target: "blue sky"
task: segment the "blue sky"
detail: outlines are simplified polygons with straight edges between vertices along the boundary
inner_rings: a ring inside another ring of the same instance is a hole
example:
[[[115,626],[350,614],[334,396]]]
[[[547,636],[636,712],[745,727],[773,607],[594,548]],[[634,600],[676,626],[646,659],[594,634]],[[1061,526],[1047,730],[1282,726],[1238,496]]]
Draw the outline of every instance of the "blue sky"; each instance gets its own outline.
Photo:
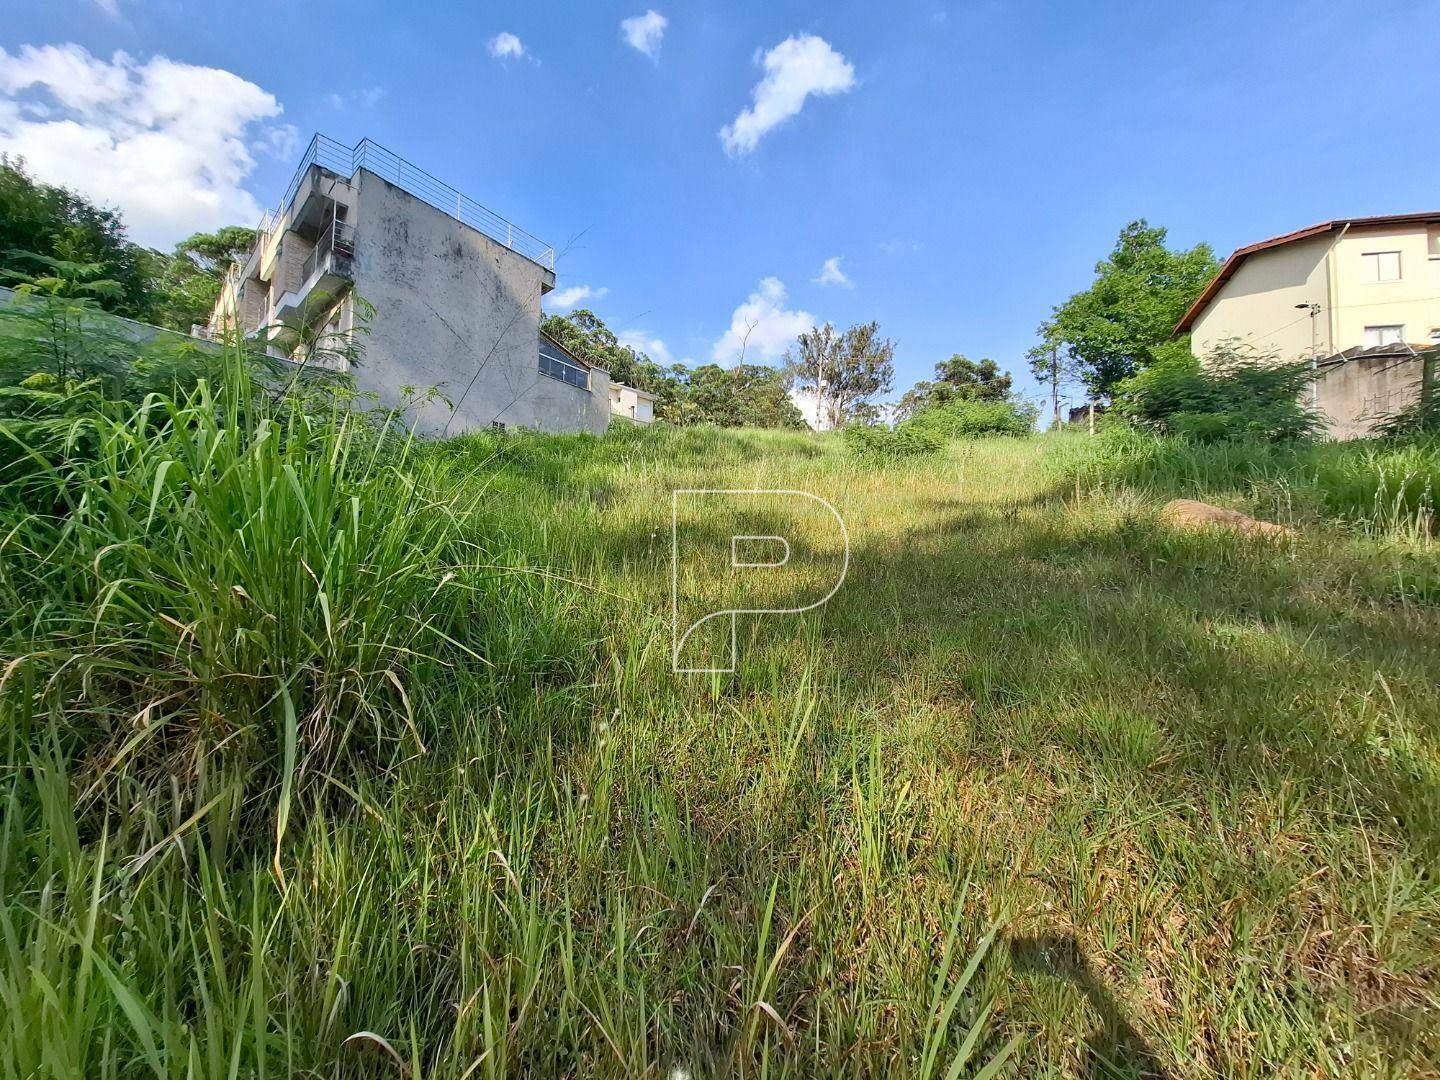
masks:
[[[8,10],[0,34],[0,149],[26,149],[36,172],[85,187],[142,221],[139,238],[156,243],[277,199],[293,166],[291,143],[319,130],[347,143],[371,136],[556,246],[561,290],[589,287],[589,306],[660,357],[698,362],[733,356],[732,324],[760,319],[747,359],[775,359],[787,332],[809,316],[842,324],[875,318],[897,342],[897,394],[952,352],[991,357],[1021,376],[1034,328],[1054,304],[1083,286],[1124,222],[1138,216],[1168,227],[1176,244],[1207,240],[1223,255],[1237,245],[1332,217],[1440,208],[1440,141],[1436,137],[1440,3],[1338,3],[1297,8],[1294,4],[771,3],[389,4],[200,3],[195,0],[51,0]],[[741,122],[748,139],[727,146],[720,132],[753,103],[765,56],[789,40],[767,108],[814,85],[797,114],[773,126]],[[139,182],[110,166],[141,154],[147,137],[174,161],[175,186],[142,206]],[[191,96],[190,127],[155,105]],[[641,24],[632,46],[620,24],[653,9],[664,21]],[[54,82],[72,68],[70,100],[57,100]],[[816,281],[831,258],[846,280]],[[22,47],[76,46],[75,51],[24,54]]]

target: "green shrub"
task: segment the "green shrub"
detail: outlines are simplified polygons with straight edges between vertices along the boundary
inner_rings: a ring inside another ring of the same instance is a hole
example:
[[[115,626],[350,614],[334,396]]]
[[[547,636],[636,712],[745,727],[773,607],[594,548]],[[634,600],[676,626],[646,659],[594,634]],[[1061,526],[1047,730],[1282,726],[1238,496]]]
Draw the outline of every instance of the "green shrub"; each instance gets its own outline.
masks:
[[[936,453],[942,448],[944,440],[928,432],[911,427],[906,423],[893,428],[856,424],[843,428],[842,435],[847,451],[856,459],[871,464],[880,464]]]
[[[1034,407],[1024,403],[1007,400],[960,400],[926,409],[900,424],[899,428],[942,442],[960,439],[1002,435],[1023,436],[1033,432],[1036,415]]]
[[[1281,363],[1228,347],[1213,354],[1204,365],[1187,353],[1161,361],[1116,385],[1115,411],[1138,425],[1160,433],[1180,435],[1202,442],[1242,439],[1288,440],[1314,437],[1319,429],[1319,417],[1305,402],[1312,382],[1308,363]]]

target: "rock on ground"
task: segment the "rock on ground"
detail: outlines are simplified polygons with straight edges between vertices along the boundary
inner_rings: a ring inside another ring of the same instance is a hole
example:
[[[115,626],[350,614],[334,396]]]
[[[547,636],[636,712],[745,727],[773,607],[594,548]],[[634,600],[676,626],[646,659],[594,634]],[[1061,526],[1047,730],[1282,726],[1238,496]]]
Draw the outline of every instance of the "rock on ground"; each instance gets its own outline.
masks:
[[[1189,528],[1220,527],[1233,530],[1248,536],[1281,537],[1294,536],[1293,530],[1282,525],[1257,519],[1239,512],[1188,499],[1176,499],[1168,503],[1162,508],[1160,516],[1162,520],[1176,527]]]

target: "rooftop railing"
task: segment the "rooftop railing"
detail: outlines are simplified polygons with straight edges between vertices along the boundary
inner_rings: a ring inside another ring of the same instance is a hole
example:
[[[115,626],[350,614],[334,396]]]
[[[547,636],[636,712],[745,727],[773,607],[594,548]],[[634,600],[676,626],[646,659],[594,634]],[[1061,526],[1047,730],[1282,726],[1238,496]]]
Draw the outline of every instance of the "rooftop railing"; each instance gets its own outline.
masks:
[[[311,165],[317,165],[351,180],[360,168],[365,168],[432,206],[527,258],[553,271],[555,259],[553,248],[501,216],[387,149],[367,138],[354,147],[350,147],[317,133],[311,141],[278,208],[266,214],[258,227],[262,244],[296,198]]]

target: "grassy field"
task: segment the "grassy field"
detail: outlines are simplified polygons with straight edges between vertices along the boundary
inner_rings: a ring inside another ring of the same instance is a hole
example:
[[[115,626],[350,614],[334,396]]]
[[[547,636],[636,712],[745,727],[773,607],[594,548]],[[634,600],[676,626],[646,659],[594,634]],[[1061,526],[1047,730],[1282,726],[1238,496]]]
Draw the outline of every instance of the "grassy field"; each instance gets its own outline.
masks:
[[[909,464],[860,469],[826,436],[699,430],[625,430],[606,437],[477,437],[365,457],[365,442],[290,421],[226,441],[193,415],[168,436],[118,421],[82,482],[67,480],[64,526],[12,507],[5,518],[6,747],[0,853],[0,1069],[7,1075],[797,1076],[1440,1076],[1440,628],[1434,551],[1414,515],[1358,523],[1325,504],[1318,473],[1136,468],[1134,453],[1106,464],[1082,437],[976,441]],[[800,488],[833,502],[850,531],[849,577],[830,603],[805,615],[741,620],[736,673],[680,676],[670,672],[670,492],[677,487]],[[1275,546],[1166,530],[1154,514],[1177,491],[1285,516],[1301,537]]]

